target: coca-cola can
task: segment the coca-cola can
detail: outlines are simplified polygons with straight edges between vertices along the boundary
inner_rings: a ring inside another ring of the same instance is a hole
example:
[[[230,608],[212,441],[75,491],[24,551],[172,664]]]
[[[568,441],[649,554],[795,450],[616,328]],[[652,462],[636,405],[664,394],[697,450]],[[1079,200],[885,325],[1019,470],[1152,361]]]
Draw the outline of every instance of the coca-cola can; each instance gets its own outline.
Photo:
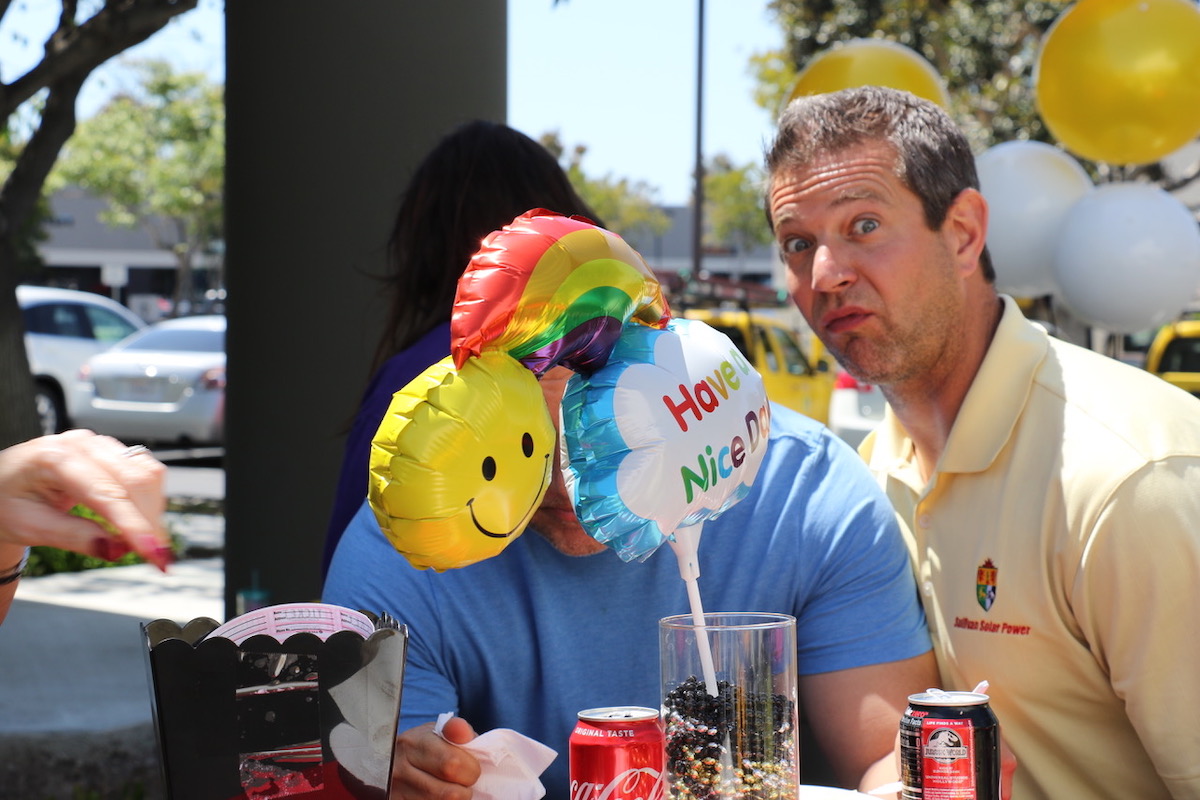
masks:
[[[900,725],[901,764],[903,788],[901,798],[906,800],[999,800],[1000,775],[999,728],[997,718],[990,708],[988,695],[978,692],[944,691],[932,689],[927,692],[911,695]]]
[[[578,720],[569,741],[570,800],[661,800],[665,792],[665,735],[658,711],[651,708],[632,706],[609,707],[586,709],[578,713]]]

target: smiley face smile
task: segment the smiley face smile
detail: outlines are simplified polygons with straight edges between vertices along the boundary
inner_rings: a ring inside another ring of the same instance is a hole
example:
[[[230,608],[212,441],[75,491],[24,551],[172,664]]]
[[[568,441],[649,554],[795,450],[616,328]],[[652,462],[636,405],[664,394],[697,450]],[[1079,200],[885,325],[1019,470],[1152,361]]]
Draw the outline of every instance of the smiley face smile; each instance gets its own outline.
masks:
[[[535,511],[542,496],[542,489],[548,485],[550,470],[550,457],[544,456],[545,466],[542,479],[531,505],[515,526],[506,532],[493,532],[481,525],[474,511],[475,497],[466,502],[472,522],[477,530],[488,537],[502,539],[512,536],[514,532],[523,529]]]

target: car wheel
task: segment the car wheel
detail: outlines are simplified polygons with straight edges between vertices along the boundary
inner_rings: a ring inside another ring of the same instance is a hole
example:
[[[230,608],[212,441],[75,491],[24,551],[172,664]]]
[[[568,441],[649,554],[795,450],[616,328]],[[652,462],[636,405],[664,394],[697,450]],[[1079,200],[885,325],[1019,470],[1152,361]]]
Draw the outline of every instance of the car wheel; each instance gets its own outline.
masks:
[[[38,382],[35,387],[35,405],[39,421],[43,434],[52,434],[60,432],[66,429],[67,425],[65,406],[62,396],[56,387],[43,382]]]

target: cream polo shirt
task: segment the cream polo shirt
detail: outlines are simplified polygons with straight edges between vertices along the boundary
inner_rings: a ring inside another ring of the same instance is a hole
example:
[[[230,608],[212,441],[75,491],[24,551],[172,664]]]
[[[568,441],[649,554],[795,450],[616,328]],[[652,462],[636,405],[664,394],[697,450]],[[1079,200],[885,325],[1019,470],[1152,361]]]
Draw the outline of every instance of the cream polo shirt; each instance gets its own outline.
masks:
[[[1003,734],[1019,761],[1014,787],[1014,800],[1200,798],[1200,400],[1147,373],[1053,338],[1027,321],[1007,296],[1000,326],[958,416],[934,475],[927,484],[920,479],[912,443],[889,409],[879,429],[859,448],[899,513],[946,689],[965,690],[986,679]]]

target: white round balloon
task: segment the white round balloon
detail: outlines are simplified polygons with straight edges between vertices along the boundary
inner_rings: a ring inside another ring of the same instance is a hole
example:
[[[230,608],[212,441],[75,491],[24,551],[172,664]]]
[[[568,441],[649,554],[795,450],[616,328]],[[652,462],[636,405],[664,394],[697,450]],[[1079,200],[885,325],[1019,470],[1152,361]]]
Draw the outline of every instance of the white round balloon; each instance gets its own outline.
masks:
[[[989,206],[987,245],[996,271],[996,285],[999,290],[1020,297],[1036,297],[1055,293],[1057,289],[1052,266],[1064,217],[1073,205],[1093,188],[1092,181],[1081,165],[1067,153],[1049,144],[1033,141],[1010,141],[991,147],[975,159],[982,192]]]
[[[1054,263],[1054,271],[1063,303],[1083,321],[1112,333],[1130,333],[1157,326],[1172,319],[1193,299],[1200,285],[1200,229],[1195,218],[1181,202],[1155,185],[1132,183],[1106,185],[1095,189],[1072,207],[1065,219]]]

